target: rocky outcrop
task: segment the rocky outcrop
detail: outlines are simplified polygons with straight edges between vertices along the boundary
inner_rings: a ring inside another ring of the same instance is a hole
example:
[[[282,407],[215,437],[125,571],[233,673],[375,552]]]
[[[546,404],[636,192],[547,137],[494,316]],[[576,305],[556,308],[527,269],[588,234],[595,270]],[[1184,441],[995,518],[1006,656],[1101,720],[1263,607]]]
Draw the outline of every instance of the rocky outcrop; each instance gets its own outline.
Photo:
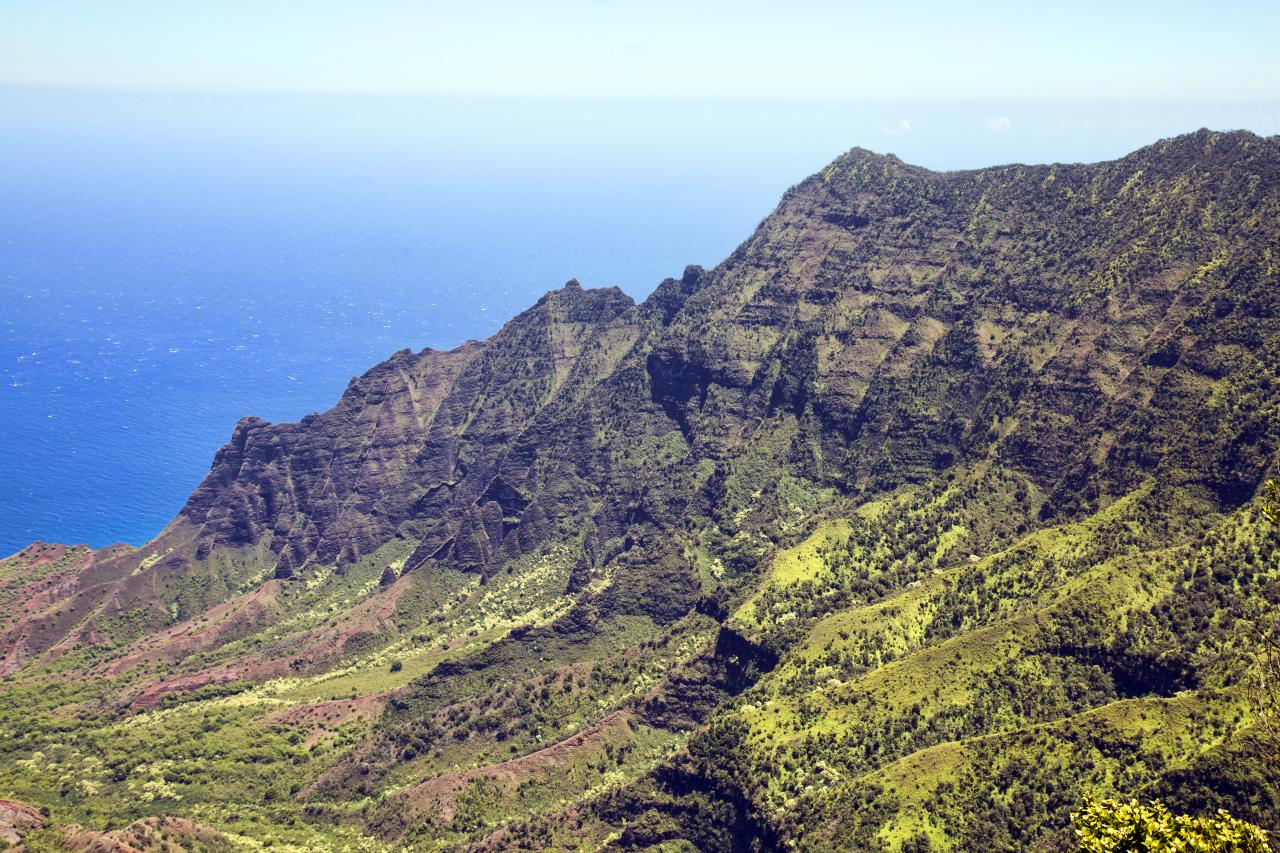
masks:
[[[18,844],[26,833],[40,829],[44,826],[44,818],[37,809],[27,804],[15,801],[5,800],[0,800],[0,841],[7,846]]]

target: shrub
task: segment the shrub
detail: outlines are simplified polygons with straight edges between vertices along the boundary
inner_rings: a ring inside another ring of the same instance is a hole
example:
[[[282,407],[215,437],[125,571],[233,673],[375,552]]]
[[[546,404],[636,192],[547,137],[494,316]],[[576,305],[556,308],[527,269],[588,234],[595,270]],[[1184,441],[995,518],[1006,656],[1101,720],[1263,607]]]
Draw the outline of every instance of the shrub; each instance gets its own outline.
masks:
[[[1173,814],[1160,802],[1143,805],[1137,801],[1096,800],[1087,797],[1083,808],[1072,816],[1081,853],[1213,853],[1270,853],[1265,832],[1256,826],[1235,818],[1221,810],[1212,817],[1195,817]]]

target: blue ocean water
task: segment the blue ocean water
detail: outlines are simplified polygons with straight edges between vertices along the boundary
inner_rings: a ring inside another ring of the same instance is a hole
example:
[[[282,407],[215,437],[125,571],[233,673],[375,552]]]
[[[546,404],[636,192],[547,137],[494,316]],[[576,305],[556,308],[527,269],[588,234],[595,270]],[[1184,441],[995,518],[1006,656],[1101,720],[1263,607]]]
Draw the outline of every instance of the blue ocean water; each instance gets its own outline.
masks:
[[[1274,125],[1280,112],[1264,105],[1206,117],[1117,107],[1064,117],[1062,111],[1020,112],[996,135],[984,119],[1002,106],[918,107],[910,120],[892,105],[452,100],[131,94],[0,88],[0,555],[38,539],[101,545],[149,540],[176,513],[241,415],[289,421],[332,406],[349,380],[401,347],[448,347],[493,333],[501,323],[573,276],[588,286],[616,284],[638,299],[689,263],[715,264],[746,236],[789,186],[853,145],[896,151],[909,160],[944,169],[1018,160],[1099,159],[1196,126]]]

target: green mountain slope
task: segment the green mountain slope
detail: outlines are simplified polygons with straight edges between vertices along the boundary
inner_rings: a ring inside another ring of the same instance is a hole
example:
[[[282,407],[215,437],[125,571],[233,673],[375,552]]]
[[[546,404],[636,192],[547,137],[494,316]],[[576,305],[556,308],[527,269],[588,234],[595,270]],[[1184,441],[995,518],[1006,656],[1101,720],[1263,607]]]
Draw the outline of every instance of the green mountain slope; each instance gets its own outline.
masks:
[[[485,340],[448,352],[403,352],[354,381],[334,410],[280,426],[246,418],[174,522],[146,547],[96,552],[37,545],[0,563],[0,795],[49,809],[47,836],[70,839],[164,816],[223,845],[293,849],[1059,849],[1070,846],[1067,817],[1086,795],[1160,796],[1190,812],[1220,808],[1280,830],[1280,776],[1253,746],[1257,625],[1280,601],[1276,540],[1253,495],[1276,467],[1280,394],[1280,139],[1204,131],[1158,143],[1115,162],[935,173],[856,149],[791,190],[751,237],[716,270],[688,269],[638,305],[619,292],[566,284]]]

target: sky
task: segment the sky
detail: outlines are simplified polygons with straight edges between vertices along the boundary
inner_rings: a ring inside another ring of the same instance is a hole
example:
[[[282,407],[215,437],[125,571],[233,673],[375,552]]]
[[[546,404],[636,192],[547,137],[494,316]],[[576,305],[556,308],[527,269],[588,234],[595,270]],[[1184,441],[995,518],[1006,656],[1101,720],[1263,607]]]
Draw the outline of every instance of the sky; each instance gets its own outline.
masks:
[[[0,83],[190,91],[463,96],[923,99],[1216,102],[1272,99],[1280,89],[1280,62],[1276,58],[1280,3],[1226,1],[1212,2],[899,2],[895,3],[624,0],[419,2],[303,0],[58,0],[3,0],[0,14]]]

